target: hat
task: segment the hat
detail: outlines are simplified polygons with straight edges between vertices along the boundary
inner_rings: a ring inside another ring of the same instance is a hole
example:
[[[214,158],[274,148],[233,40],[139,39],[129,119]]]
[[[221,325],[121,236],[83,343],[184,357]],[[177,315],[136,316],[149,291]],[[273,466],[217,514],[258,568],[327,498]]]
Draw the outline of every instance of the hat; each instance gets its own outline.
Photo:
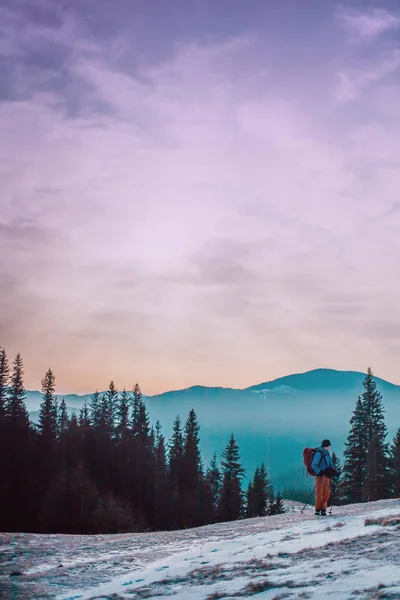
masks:
[[[331,444],[330,440],[326,439],[325,438],[322,442],[321,446],[324,448],[327,447],[331,446]]]

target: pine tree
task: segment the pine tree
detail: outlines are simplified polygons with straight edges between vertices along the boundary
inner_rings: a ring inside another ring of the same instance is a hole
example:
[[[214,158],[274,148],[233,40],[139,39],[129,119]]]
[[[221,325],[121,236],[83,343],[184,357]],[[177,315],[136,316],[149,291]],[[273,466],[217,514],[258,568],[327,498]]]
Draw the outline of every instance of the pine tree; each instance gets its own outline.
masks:
[[[184,463],[183,459],[184,455],[184,445],[182,429],[180,417],[178,415],[174,421],[172,437],[169,446],[168,466],[171,495],[172,508],[171,513],[171,527],[176,528],[181,526],[181,517],[183,509],[183,489]]]
[[[114,471],[111,470],[114,463],[114,458],[110,442],[112,430],[112,424],[109,411],[109,407],[106,394],[101,394],[96,390],[91,396],[89,402],[89,412],[91,427],[86,431],[84,443],[86,455],[85,462],[92,481],[101,494],[112,488],[114,477]]]
[[[199,445],[199,432],[200,428],[198,424],[197,417],[195,411],[192,409],[189,414],[185,425],[184,436],[183,460],[184,480],[184,485],[186,492],[192,492],[198,489],[202,473],[202,466]]]
[[[113,431],[113,409],[110,403],[108,394],[105,392],[100,395],[99,403],[98,420],[98,425],[97,429],[102,435],[106,437],[111,438]]]
[[[27,530],[28,523],[32,521],[32,514],[36,509],[32,493],[32,445],[35,438],[30,424],[29,417],[25,404],[26,393],[23,381],[23,362],[21,357],[18,353],[14,359],[6,406],[6,442],[7,446],[6,465],[6,473],[7,483],[6,488],[8,509],[5,517],[8,531],[18,531]]]
[[[210,487],[212,498],[212,503],[214,514],[215,519],[217,519],[218,509],[220,498],[222,482],[222,478],[220,470],[218,466],[217,457],[216,452],[211,461],[206,473],[206,480]]]
[[[189,413],[185,426],[184,432],[183,455],[183,487],[184,503],[182,516],[182,525],[186,527],[191,527],[201,525],[203,520],[202,511],[202,484],[203,472],[199,444],[199,427],[195,411],[192,409]]]
[[[338,474],[338,476],[331,479],[330,484],[331,493],[329,503],[332,506],[336,506],[341,504],[341,483],[342,469],[341,465],[340,460],[337,455],[333,451],[332,456],[332,462],[334,468]]]
[[[95,394],[92,394],[90,398],[89,409],[89,413],[91,422],[94,429],[97,429],[100,425],[100,407],[101,397],[100,393],[96,390]]]
[[[13,367],[8,396],[6,404],[6,420],[11,426],[12,436],[15,432],[18,429],[23,432],[27,431],[30,427],[29,416],[25,405],[26,393],[23,382],[23,362],[20,354],[17,354],[13,363]]]
[[[343,470],[343,478],[341,490],[345,502],[352,503],[357,503],[362,502],[365,477],[366,473],[366,442],[365,419],[363,403],[359,396],[350,423],[351,427],[346,444],[346,448],[344,454],[345,460]]]
[[[8,502],[7,499],[7,475],[6,471],[7,467],[7,460],[6,456],[7,452],[6,425],[6,403],[8,394],[9,380],[9,368],[7,355],[4,348],[0,348],[0,530],[2,530],[2,524],[5,517]]]
[[[390,462],[391,488],[392,496],[396,498],[400,498],[400,428],[399,428],[393,440],[390,450]]]
[[[114,430],[116,414],[118,407],[118,392],[113,381],[111,381],[109,385],[108,390],[103,394],[104,398],[105,408],[106,422],[105,424],[107,432],[112,437]]]
[[[246,493],[246,518],[253,518],[255,515],[255,511],[254,506],[255,502],[254,497],[254,477],[248,484],[247,490]],[[255,478],[258,473],[258,467],[254,476]]]
[[[118,497],[129,500],[132,494],[131,490],[133,489],[135,484],[133,471],[134,467],[133,462],[133,456],[134,446],[133,435],[130,422],[130,414],[131,398],[129,393],[124,389],[120,396],[117,410],[115,435],[116,433],[115,452],[115,462],[116,470],[115,474],[116,484],[115,490]]]
[[[133,390],[133,403],[132,420],[133,427],[134,429],[135,425],[136,420],[137,422],[139,409],[142,399],[142,394],[141,389],[138,383],[136,383]]]
[[[267,473],[264,463],[261,467],[256,469],[253,479],[249,484],[247,492],[247,508],[246,513],[247,517],[258,517],[265,516],[267,513],[269,499],[273,496],[271,485],[268,479]]]
[[[156,529],[164,529],[168,527],[170,520],[169,516],[170,506],[170,502],[168,484],[167,461],[166,456],[165,439],[161,431],[161,426],[159,421],[157,421],[155,429],[155,525]]]
[[[222,462],[222,471],[223,477],[219,509],[219,516],[222,521],[230,521],[237,520],[243,515],[243,495],[241,485],[244,474],[244,470],[241,465],[239,453],[239,449],[233,434],[232,434],[229,442],[223,453]]]
[[[67,428],[65,434],[65,463],[69,470],[83,465],[83,458],[82,431],[80,428],[77,416],[74,412],[68,421]]]
[[[41,383],[42,385],[42,393],[43,397],[39,412],[38,427],[42,441],[47,444],[51,444],[48,449],[55,447],[58,433],[58,411],[57,402],[54,394],[55,390],[55,377],[51,369],[48,369]]]
[[[68,427],[68,414],[67,407],[65,401],[65,399],[63,398],[58,409],[57,424],[58,422],[58,433],[60,437],[67,431]]]
[[[390,475],[389,470],[388,447],[386,442],[387,430],[384,418],[384,409],[381,395],[377,389],[375,380],[371,369],[369,368],[363,383],[364,391],[362,395],[363,408],[364,412],[364,428],[366,436],[366,475],[363,488],[363,499],[370,501],[386,498],[390,496]]]
[[[44,497],[45,491],[52,480],[57,475],[58,459],[57,461],[58,439],[58,411],[57,402],[54,394],[55,390],[55,377],[51,369],[48,369],[41,383],[42,387],[42,401],[40,407],[38,421],[38,428],[39,434],[37,442],[37,460],[40,467],[37,474],[38,492],[38,497]]]
[[[369,368],[363,382],[364,391],[362,395],[362,400],[364,415],[364,427],[366,438],[366,446],[367,448],[374,438],[378,444],[385,448],[385,442],[387,435],[387,430],[384,418],[384,409],[381,395],[377,389],[376,383],[371,368]]]
[[[173,433],[169,448],[169,471],[172,488],[180,493],[182,491],[183,475],[183,454],[184,450],[183,441],[183,436],[180,417],[177,416],[173,425]]]
[[[268,515],[271,516],[285,513],[285,508],[283,500],[281,495],[279,491],[275,499],[273,495],[272,495],[269,503],[268,510]]]
[[[136,419],[133,425],[134,461],[135,485],[135,495],[134,502],[138,522],[145,528],[154,526],[155,509],[154,488],[155,463],[154,450],[151,439],[151,432],[149,416],[142,396],[138,403],[136,415]]]
[[[131,398],[125,388],[121,394],[118,405],[117,410],[117,418],[116,435],[118,439],[124,439],[130,435],[129,418],[129,414],[131,402]]]
[[[9,380],[10,373],[9,368],[8,360],[6,352],[4,348],[0,348],[0,432],[2,425],[5,420],[6,406],[6,402],[8,394]]]
[[[61,463],[62,467],[64,465],[65,457],[66,433],[67,435],[69,421],[66,403],[63,398],[58,409],[57,421],[58,429],[59,444],[60,448]]]
[[[80,410],[79,419],[79,425],[81,429],[85,432],[89,431],[91,426],[90,411],[88,403],[86,397]]]

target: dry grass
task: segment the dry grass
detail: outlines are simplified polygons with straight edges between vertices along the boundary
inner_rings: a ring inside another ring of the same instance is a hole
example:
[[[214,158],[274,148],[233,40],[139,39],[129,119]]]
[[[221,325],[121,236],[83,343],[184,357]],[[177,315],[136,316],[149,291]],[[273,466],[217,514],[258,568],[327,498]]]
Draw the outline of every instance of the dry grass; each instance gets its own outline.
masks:
[[[252,596],[273,588],[276,586],[268,580],[258,582],[252,582],[247,585],[240,591],[234,594],[235,597],[248,596]]]
[[[369,518],[365,519],[364,524],[366,526],[376,525],[387,526],[396,526],[400,525],[400,514],[394,514],[396,515],[385,516],[387,517]]]
[[[211,567],[203,568],[196,569],[189,573],[188,579],[195,579],[193,580],[204,582],[204,580],[211,583],[215,582],[217,580],[225,579],[228,577],[227,573],[228,569],[221,565],[216,565]]]

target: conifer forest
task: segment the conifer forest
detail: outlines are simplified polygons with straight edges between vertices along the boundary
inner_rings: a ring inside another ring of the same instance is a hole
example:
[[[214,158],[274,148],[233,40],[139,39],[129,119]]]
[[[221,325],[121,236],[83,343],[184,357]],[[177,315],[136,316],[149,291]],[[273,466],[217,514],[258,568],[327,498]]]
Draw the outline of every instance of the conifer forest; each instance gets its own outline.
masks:
[[[262,461],[245,489],[239,448],[233,431],[220,458],[216,454],[209,465],[204,466],[200,450],[200,428],[195,411],[191,409],[184,422],[176,416],[171,439],[166,441],[159,421],[153,427],[138,383],[132,391],[118,391],[112,381],[105,393],[94,392],[77,414],[68,415],[65,401],[58,402],[55,396],[56,380],[51,368],[46,372],[41,383],[42,400],[37,424],[31,421],[25,404],[24,369],[19,353],[10,365],[5,349],[0,349],[0,531],[92,534],[190,528],[212,523],[278,514],[284,511],[282,496],[287,497],[291,494],[275,492],[268,477],[268,466]],[[332,482],[332,503],[341,505],[400,496],[400,428],[392,442],[387,441],[383,399],[377,389],[373,374],[369,369],[364,381],[364,389],[355,405],[343,459],[333,454],[333,462],[340,476]]]

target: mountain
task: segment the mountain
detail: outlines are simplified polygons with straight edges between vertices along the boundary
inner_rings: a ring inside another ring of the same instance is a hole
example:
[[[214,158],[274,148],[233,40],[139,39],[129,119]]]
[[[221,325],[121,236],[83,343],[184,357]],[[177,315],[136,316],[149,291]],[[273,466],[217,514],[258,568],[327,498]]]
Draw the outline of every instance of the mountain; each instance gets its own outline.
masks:
[[[110,535],[0,534],[0,542],[4,558],[2,562],[2,599],[18,598],[52,600],[113,598],[122,600],[145,598],[182,600],[255,597],[263,600],[304,598],[341,600],[352,598],[363,600],[400,598],[399,542],[400,500],[374,502],[334,508],[333,516],[316,519],[310,506],[301,514],[301,505],[285,502],[286,513],[281,515],[206,526],[201,528],[167,532],[127,533]]]
[[[304,486],[307,482],[302,462],[302,450],[307,445],[318,445],[324,437],[332,440],[333,448],[338,454],[342,453],[349,426],[349,422],[357,397],[363,390],[362,384],[365,374],[359,372],[318,369],[300,374],[294,374],[240,390],[231,388],[194,386],[183,390],[170,391],[159,395],[146,397],[146,403],[153,423],[159,419],[168,438],[171,434],[173,421],[178,413],[184,422],[190,409],[194,408],[198,416],[200,427],[201,447],[205,464],[211,459],[214,451],[221,453],[232,431],[237,438],[248,477],[262,461],[266,463],[275,486]],[[400,387],[384,380],[376,378],[378,388],[383,395],[386,412],[386,420],[391,438],[400,424]],[[72,395],[63,396],[71,411],[78,409],[89,396]],[[39,392],[28,392],[27,403],[29,411],[36,411],[41,400]]]
[[[290,375],[265,383],[259,384],[246,389],[253,391],[257,391],[285,387],[300,391],[312,391],[335,390],[358,391],[365,377],[365,373],[353,371],[340,371],[332,369],[321,369],[312,370],[304,373]],[[377,377],[375,379],[380,389],[388,391],[400,391],[400,387],[394,384]]]

